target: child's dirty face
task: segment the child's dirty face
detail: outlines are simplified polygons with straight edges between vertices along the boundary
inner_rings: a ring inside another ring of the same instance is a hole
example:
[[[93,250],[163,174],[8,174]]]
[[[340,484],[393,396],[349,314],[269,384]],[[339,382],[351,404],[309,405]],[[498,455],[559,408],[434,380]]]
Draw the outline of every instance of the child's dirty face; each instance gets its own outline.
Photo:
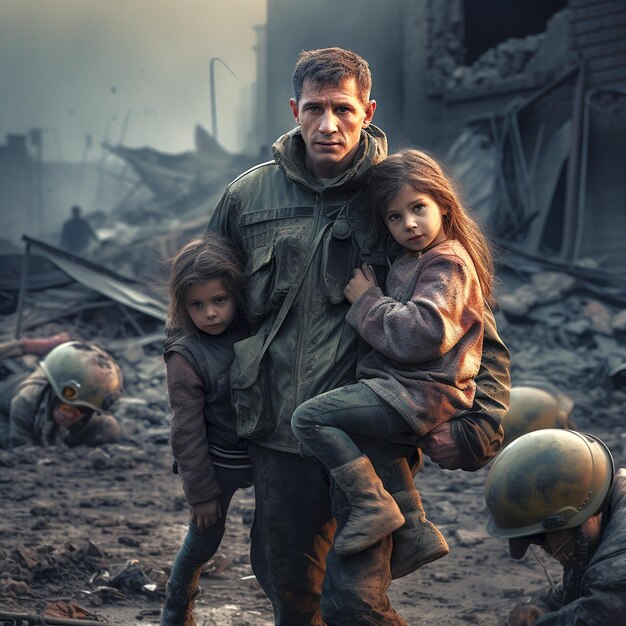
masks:
[[[82,420],[87,415],[88,410],[83,407],[68,404],[61,402],[56,402],[53,411],[52,415],[55,422],[59,427],[67,428]]]
[[[430,195],[418,192],[411,184],[405,184],[389,203],[384,215],[384,221],[392,237],[403,247],[413,251],[420,251],[443,241],[446,237],[442,218],[446,211],[441,209]]]
[[[198,330],[210,335],[218,335],[223,333],[234,320],[236,313],[236,305],[234,300],[221,279],[212,279],[193,286],[189,289],[185,303],[187,313]]]

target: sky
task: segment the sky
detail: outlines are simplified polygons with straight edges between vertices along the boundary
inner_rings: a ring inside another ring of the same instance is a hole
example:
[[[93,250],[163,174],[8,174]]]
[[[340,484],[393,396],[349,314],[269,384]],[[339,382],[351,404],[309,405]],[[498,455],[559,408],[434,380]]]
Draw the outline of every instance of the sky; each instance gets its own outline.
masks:
[[[0,145],[5,143],[7,133],[27,133],[35,127],[43,130],[43,158],[47,160],[81,161],[99,158],[101,140],[136,147],[147,145],[166,152],[178,152],[193,149],[194,126],[200,124],[211,131],[209,75],[211,58],[218,57],[233,71],[237,79],[219,62],[214,63],[217,100],[218,137],[227,150],[236,151],[242,147],[243,117],[240,106],[253,107],[245,87],[255,80],[256,67],[254,26],[266,22],[266,0],[0,0]]]

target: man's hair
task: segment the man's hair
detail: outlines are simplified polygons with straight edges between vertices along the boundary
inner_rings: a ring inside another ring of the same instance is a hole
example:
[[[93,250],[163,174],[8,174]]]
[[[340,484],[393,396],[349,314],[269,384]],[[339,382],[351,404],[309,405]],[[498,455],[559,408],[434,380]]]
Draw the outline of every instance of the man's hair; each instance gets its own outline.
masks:
[[[168,336],[174,339],[197,331],[186,310],[186,300],[189,290],[194,286],[213,279],[222,279],[225,288],[234,299],[237,309],[237,316],[241,319],[245,319],[245,306],[244,291],[246,284],[243,256],[231,240],[222,237],[208,230],[202,238],[197,238],[184,245],[170,261],[169,289],[170,299],[167,316],[166,325]]]
[[[344,79],[354,78],[356,82],[359,96],[364,104],[368,103],[372,84],[372,77],[367,61],[352,51],[336,47],[303,51],[299,54],[292,76],[294,95],[297,104],[300,99],[304,81],[308,80],[320,87],[328,84],[337,85]]]
[[[78,216],[82,213],[82,209],[79,205],[75,205],[71,207],[71,212],[73,216]]]

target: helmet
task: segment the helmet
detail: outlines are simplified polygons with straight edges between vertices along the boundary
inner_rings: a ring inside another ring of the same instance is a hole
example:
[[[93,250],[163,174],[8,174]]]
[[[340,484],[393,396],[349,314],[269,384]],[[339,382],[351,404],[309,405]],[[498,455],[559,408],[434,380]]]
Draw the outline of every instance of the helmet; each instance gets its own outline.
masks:
[[[523,434],[546,428],[558,428],[569,429],[574,427],[569,417],[574,404],[571,398],[562,392],[552,384],[545,382],[532,382],[527,384],[512,387],[510,398],[510,407],[502,422],[505,433],[503,447],[509,444]]]
[[[100,413],[105,412],[122,394],[122,375],[119,366],[108,353],[96,346],[75,341],[70,341],[55,347],[40,364],[58,399],[67,404],[87,407]]]
[[[525,553],[528,543],[514,539],[547,532],[577,527],[599,511],[613,482],[615,470],[612,455],[604,443],[592,435],[568,430],[544,429],[523,435],[504,448],[494,462],[487,477],[485,499],[490,515],[486,529],[492,536],[509,539],[511,555],[520,559]]]

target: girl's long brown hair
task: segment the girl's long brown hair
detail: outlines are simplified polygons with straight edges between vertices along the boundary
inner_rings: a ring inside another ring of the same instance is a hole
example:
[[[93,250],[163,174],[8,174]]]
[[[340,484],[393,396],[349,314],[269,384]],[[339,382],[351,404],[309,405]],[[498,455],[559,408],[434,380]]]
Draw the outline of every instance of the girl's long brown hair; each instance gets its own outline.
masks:
[[[405,184],[411,185],[420,193],[429,195],[441,209],[448,209],[442,217],[446,238],[458,240],[466,249],[473,261],[485,300],[491,303],[494,269],[492,255],[488,242],[478,225],[461,204],[451,178],[447,176],[440,164],[424,152],[413,149],[406,149],[391,155],[373,167],[368,183],[368,195],[370,205],[377,216],[383,220],[388,205]]]
[[[198,284],[214,279],[222,279],[225,288],[235,300],[238,320],[245,320],[245,306],[244,291],[246,284],[243,256],[231,241],[209,231],[201,238],[194,239],[183,246],[170,261],[169,288],[170,299],[166,322],[167,344],[179,337],[198,332],[186,310],[186,299],[190,288]]]

